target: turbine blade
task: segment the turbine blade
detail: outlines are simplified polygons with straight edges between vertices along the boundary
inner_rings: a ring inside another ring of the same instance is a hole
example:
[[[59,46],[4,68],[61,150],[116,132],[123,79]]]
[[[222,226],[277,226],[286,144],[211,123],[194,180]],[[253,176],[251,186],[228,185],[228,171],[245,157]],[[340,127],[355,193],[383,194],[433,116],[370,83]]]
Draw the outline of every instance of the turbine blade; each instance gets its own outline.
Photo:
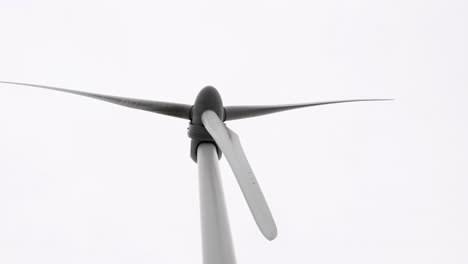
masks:
[[[277,228],[269,208],[253,172],[240,143],[239,138],[236,133],[229,129],[225,125],[213,111],[205,111],[202,116],[202,121],[206,129],[212,136],[224,154],[231,167],[234,174],[246,200],[252,214],[262,234],[269,240],[273,240],[277,235]]]
[[[300,104],[278,105],[252,106],[229,106],[225,107],[225,121],[247,118],[264,115],[270,114],[283,111],[290,110],[307,107],[322,105],[331,104],[352,102],[373,101],[382,101],[393,100],[391,99],[353,99],[351,100],[344,100],[328,101],[308,103]]]
[[[190,119],[190,112],[191,106],[189,105],[175,103],[156,101],[137,99],[113,96],[109,95],[105,95],[73,90],[41,85],[14,82],[0,81],[0,83],[34,87],[68,93],[87,97],[108,102],[111,103],[131,108],[143,110],[165,115],[186,119]]]

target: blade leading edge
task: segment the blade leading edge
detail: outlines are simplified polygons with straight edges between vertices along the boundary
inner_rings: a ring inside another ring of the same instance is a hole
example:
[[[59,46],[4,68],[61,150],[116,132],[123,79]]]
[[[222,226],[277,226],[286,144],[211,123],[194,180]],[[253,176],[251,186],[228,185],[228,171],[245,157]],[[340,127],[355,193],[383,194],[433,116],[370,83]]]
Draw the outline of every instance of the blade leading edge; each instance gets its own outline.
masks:
[[[191,107],[190,105],[166,102],[137,99],[129,98],[98,94],[55,87],[40,85],[14,82],[0,81],[0,83],[34,87],[68,93],[87,97],[123,106],[136,109],[148,111],[156,113],[190,120],[190,113]]]
[[[278,112],[296,109],[301,108],[321,105],[341,103],[355,102],[372,101],[382,101],[393,100],[391,99],[354,99],[350,100],[344,100],[328,101],[308,103],[299,104],[281,105],[250,106],[225,106],[225,121],[247,118],[253,117],[270,114]]]
[[[229,129],[225,125],[213,111],[208,110],[202,114],[202,121],[206,129],[210,133],[221,150],[224,154],[231,167],[245,198],[252,214],[262,234],[269,240],[273,240],[277,235],[277,228],[269,208],[249,163],[241,146],[239,138],[236,133]]]

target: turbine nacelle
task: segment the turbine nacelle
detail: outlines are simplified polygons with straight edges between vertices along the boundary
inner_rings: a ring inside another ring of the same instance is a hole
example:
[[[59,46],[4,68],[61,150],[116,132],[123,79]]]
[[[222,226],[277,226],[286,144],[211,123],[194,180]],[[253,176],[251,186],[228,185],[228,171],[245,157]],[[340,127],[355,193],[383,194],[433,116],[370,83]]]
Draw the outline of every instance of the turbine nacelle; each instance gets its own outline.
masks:
[[[214,87],[210,86],[206,86],[201,90],[197,96],[194,104],[192,107],[190,115],[190,122],[188,130],[188,136],[192,139],[191,142],[190,155],[193,161],[197,163],[197,149],[200,144],[208,142],[214,144],[216,147],[219,160],[222,155],[222,151],[216,143],[212,136],[206,129],[204,125],[202,120],[202,116],[205,112],[210,111],[214,112],[221,120],[224,120],[225,112],[220,94]]]

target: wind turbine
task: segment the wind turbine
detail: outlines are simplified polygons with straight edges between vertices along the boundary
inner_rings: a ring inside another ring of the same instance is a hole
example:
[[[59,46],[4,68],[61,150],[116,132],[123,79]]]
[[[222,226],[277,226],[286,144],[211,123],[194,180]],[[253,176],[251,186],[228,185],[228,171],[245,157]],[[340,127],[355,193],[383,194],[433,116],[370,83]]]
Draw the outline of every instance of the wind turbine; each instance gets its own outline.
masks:
[[[269,240],[275,239],[277,235],[277,228],[269,208],[255,176],[242,148],[238,135],[226,126],[225,121],[254,117],[289,110],[320,105],[364,101],[382,101],[390,99],[363,99],[328,101],[299,104],[259,106],[224,106],[220,95],[214,87],[208,86],[200,91],[193,105],[119,97],[33,84],[0,81],[0,83],[25,86],[29,86],[73,94],[92,98],[115,104],[179,118],[189,120],[188,135],[191,139],[191,157],[198,165],[199,176],[203,259],[203,264],[232,264],[236,262],[225,204],[223,191],[219,175],[218,160],[224,154],[235,176],[257,225],[263,235]]]

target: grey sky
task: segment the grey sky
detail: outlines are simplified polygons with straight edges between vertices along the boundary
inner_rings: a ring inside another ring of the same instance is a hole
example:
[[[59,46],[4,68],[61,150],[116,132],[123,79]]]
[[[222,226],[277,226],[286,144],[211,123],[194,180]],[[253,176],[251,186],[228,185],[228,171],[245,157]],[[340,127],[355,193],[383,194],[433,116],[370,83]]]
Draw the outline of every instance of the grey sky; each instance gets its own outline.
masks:
[[[238,263],[468,263],[468,179],[468,125],[466,99],[468,95],[468,3],[464,1],[238,1],[231,3],[216,1],[75,1],[6,1],[0,2],[0,79],[35,83],[108,94],[148,99],[192,103],[198,91],[205,85],[217,86],[226,104],[270,104],[358,98],[397,98],[392,102],[359,103],[325,106],[228,123],[239,135],[278,225],[278,238],[272,242],[266,241],[257,229],[231,171],[224,159],[220,163]],[[72,95],[0,84],[0,263],[202,263],[196,164],[189,157],[189,139],[186,134],[187,122]]]

